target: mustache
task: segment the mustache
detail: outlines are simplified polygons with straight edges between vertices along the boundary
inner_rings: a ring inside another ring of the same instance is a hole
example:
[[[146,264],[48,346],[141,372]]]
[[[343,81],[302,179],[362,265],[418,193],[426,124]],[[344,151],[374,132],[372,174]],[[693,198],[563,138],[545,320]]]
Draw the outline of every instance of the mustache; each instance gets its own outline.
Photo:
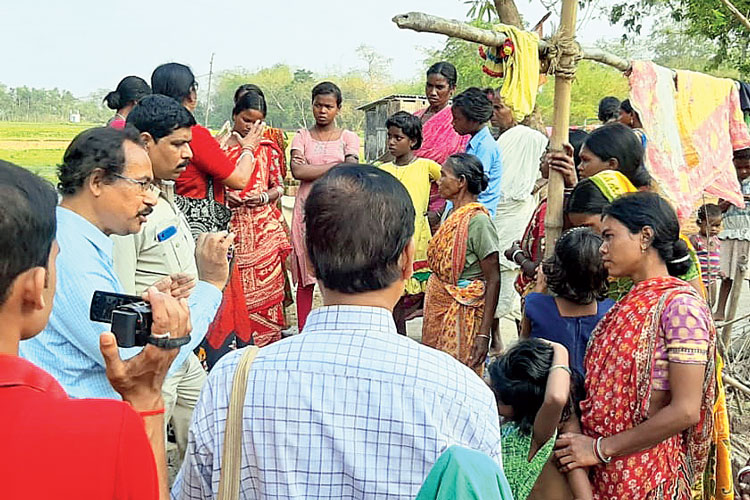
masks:
[[[190,161],[191,160],[186,160],[178,164],[176,168],[185,168],[189,165]]]
[[[153,212],[153,208],[149,207],[147,207],[138,213],[138,216],[142,216],[147,217]]]

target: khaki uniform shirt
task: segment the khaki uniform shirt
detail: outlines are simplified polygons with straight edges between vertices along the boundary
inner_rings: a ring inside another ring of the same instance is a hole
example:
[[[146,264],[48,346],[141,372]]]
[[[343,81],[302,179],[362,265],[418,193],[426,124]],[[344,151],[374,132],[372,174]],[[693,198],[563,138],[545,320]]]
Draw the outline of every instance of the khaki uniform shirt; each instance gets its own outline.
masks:
[[[159,187],[161,191],[158,202],[137,234],[125,236],[112,236],[114,243],[113,257],[115,270],[126,292],[133,295],[139,295],[154,283],[167,276],[180,272],[197,276],[197,268],[195,258],[195,244],[187,220],[174,202],[174,183],[170,181],[161,181]]]

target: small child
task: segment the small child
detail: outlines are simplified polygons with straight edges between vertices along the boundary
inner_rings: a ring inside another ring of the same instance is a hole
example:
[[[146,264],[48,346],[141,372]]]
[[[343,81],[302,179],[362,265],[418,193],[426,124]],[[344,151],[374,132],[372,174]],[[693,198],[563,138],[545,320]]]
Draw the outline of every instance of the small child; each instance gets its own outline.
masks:
[[[541,338],[562,344],[569,351],[571,368],[580,377],[584,376],[583,359],[590,335],[598,322],[614,304],[614,300],[601,298],[607,293],[607,273],[603,266],[599,249],[602,242],[601,237],[589,228],[582,227],[569,230],[561,236],[556,245],[554,255],[542,263],[542,272],[537,280],[537,291],[526,296],[524,316],[521,326],[521,338]],[[553,295],[543,294],[544,281]]]
[[[387,143],[388,149],[394,160],[379,166],[399,180],[407,190],[413,202],[416,215],[414,236],[415,248],[414,274],[406,284],[404,295],[394,309],[393,314],[398,333],[406,335],[406,320],[422,309],[426,284],[430,274],[427,262],[427,247],[432,235],[427,216],[431,182],[440,179],[441,165],[431,160],[417,157],[413,151],[420,149],[422,142],[422,124],[419,118],[405,111],[400,111],[388,118],[385,125],[387,129]]]
[[[720,269],[720,249],[721,245],[718,235],[721,231],[722,221],[722,215],[720,207],[715,204],[705,204],[698,209],[696,222],[699,228],[699,233],[692,235],[690,241],[696,251],[700,263],[702,279],[708,295],[709,305],[714,306],[716,299],[718,280],[724,277]]]
[[[572,373],[568,365],[568,353],[563,345],[540,339],[530,339],[517,343],[489,366],[490,383],[497,400],[499,414],[504,418],[501,428],[503,467],[515,500],[526,500],[535,489],[534,498],[548,498],[539,490],[555,491],[555,498],[591,499],[592,493],[586,469],[577,469],[562,477],[551,460],[558,429],[565,432],[574,432],[580,428],[575,412],[571,411],[570,391]],[[543,479],[536,484],[541,475]]]
[[[733,286],[732,278],[735,274],[739,263],[750,255],[750,149],[742,149],[734,152],[733,162],[745,201],[746,207],[741,209],[732,205],[727,200],[720,200],[719,206],[724,213],[723,220],[724,229],[719,235],[722,247],[720,257],[720,270],[723,275],[721,288],[719,294],[718,303],[714,315],[714,319],[720,321],[724,320],[726,316],[726,303]]]

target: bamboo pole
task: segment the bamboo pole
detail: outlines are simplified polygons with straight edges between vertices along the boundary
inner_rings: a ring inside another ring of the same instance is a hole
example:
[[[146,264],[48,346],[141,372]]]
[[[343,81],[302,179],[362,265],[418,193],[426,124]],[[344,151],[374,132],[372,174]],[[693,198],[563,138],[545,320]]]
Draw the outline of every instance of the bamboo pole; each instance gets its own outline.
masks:
[[[550,139],[550,146],[552,150],[562,150],[563,143],[567,142],[569,137],[569,129],[572,75],[558,73],[555,78],[554,97],[554,115],[552,135]],[[550,170],[549,177],[547,207],[545,222],[545,230],[546,240],[545,257],[554,254],[554,246],[562,231],[563,225],[563,201],[564,183],[562,175],[558,172]],[[561,24],[558,34],[562,40],[575,40],[575,34],[578,0],[563,0],[561,20]],[[558,67],[570,67],[575,64],[575,52],[566,51],[561,54]]]
[[[392,20],[399,28],[444,35],[490,46],[502,46],[507,37],[504,33],[477,28],[456,20],[451,20],[419,12],[411,12],[395,16]],[[596,48],[584,48],[583,53],[583,59],[591,60],[614,67],[624,72],[630,68],[630,61]],[[549,46],[546,40],[539,40],[540,53],[544,53]]]

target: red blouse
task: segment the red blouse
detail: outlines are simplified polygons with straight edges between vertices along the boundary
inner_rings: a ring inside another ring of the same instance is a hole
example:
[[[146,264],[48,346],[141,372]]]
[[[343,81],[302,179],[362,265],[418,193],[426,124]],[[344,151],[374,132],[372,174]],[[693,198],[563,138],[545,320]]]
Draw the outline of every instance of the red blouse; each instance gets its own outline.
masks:
[[[215,201],[224,204],[224,186],[222,181],[230,176],[235,168],[235,164],[229,160],[219,144],[207,128],[196,124],[192,129],[192,140],[190,144],[193,154],[192,161],[176,181],[176,193],[188,197],[202,199],[206,197],[209,177],[213,179]]]

